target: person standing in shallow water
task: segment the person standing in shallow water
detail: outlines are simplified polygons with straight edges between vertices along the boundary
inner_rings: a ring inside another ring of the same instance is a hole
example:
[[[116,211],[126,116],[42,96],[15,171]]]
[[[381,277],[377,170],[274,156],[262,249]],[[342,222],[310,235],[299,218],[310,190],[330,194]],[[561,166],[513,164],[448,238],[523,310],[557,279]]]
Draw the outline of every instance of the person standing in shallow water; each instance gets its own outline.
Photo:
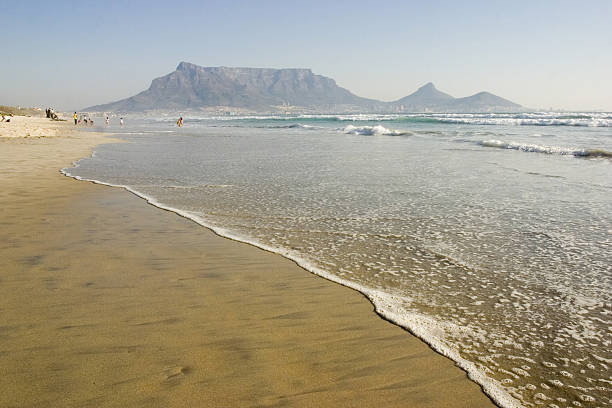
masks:
[[[123,127],[124,122],[122,117],[121,119],[120,117],[120,126]]]
[[[182,127],[183,125],[183,118],[181,117],[180,116],[177,122],[177,126],[179,127]]]

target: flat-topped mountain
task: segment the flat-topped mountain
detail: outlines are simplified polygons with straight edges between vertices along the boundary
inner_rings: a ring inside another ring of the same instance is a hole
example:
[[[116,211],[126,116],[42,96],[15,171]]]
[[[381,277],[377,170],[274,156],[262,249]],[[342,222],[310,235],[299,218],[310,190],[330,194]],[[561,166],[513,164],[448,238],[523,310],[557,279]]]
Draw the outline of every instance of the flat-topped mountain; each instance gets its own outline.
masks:
[[[285,111],[298,108],[310,111],[327,112],[395,112],[518,110],[519,105],[486,92],[482,92],[466,98],[455,98],[436,89],[432,83],[426,84],[412,94],[393,102],[384,102],[360,97],[337,85],[333,79],[312,73],[311,69],[232,68],[228,67],[204,67],[182,61],[174,72],[153,80],[149,89],[129,98],[106,104],[89,107],[84,111],[112,112],[138,112],[154,110],[181,111],[194,111],[216,107],[237,108],[258,112]]]
[[[160,109],[173,110],[196,110],[203,107],[221,106],[243,108],[258,111],[266,111],[285,106],[297,106],[314,109],[349,109],[372,108],[380,102],[359,97],[338,86],[333,79],[313,74],[310,69],[288,69],[204,67],[182,61],[175,71],[165,76],[153,80],[149,89],[129,98],[112,103],[92,107],[85,110],[102,111],[140,111]]]

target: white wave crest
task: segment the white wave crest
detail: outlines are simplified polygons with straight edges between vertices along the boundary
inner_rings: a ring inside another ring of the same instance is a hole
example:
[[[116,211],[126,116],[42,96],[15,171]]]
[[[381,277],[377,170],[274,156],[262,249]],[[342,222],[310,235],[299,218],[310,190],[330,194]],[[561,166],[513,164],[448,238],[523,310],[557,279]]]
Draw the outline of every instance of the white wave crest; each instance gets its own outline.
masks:
[[[264,126],[265,128],[278,129],[300,129],[311,130],[326,129],[323,127],[321,127],[310,125],[298,123],[293,123],[295,124],[285,125],[278,125]]]
[[[371,126],[361,126],[347,125],[342,131],[347,134],[364,135],[384,135],[399,136],[408,134],[409,133],[388,129],[381,125]]]
[[[488,117],[481,115],[465,115],[457,116],[451,114],[439,117],[433,117],[443,123],[456,124],[481,125],[496,125],[519,126],[561,126],[584,127],[612,127],[612,120],[608,117],[593,117],[589,116],[581,117],[559,117],[520,115],[508,116],[496,115],[492,115]]]
[[[598,149],[583,149],[570,147],[550,146],[534,144],[511,142],[505,142],[495,139],[478,142],[479,145],[486,147],[515,150],[519,151],[562,155],[566,155],[578,157],[599,157],[612,158],[612,152]]]

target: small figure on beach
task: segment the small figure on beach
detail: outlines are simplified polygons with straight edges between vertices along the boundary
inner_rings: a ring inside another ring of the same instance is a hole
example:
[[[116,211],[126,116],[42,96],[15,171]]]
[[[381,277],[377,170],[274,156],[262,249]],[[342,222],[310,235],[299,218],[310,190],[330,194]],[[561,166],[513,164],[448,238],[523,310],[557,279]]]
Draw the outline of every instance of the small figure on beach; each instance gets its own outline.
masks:
[[[181,117],[180,116],[177,122],[177,126],[179,127],[182,127],[183,125],[183,118]]]
[[[124,123],[123,118],[120,118],[120,126],[123,127]]]
[[[109,119],[108,115],[106,115],[105,121],[107,128],[109,125]]]
[[[75,111],[73,116],[74,122],[74,124],[77,125],[78,117],[76,112]]]

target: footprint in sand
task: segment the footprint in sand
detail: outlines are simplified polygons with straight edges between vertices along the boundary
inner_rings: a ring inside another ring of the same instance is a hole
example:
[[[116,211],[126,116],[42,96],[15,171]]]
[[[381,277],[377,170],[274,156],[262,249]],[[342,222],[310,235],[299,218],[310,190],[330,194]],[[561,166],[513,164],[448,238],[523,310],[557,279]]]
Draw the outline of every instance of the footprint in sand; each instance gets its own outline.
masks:
[[[186,366],[177,366],[170,368],[166,369],[163,373],[166,377],[165,381],[180,381],[185,375],[189,374],[192,370],[190,367]]]

